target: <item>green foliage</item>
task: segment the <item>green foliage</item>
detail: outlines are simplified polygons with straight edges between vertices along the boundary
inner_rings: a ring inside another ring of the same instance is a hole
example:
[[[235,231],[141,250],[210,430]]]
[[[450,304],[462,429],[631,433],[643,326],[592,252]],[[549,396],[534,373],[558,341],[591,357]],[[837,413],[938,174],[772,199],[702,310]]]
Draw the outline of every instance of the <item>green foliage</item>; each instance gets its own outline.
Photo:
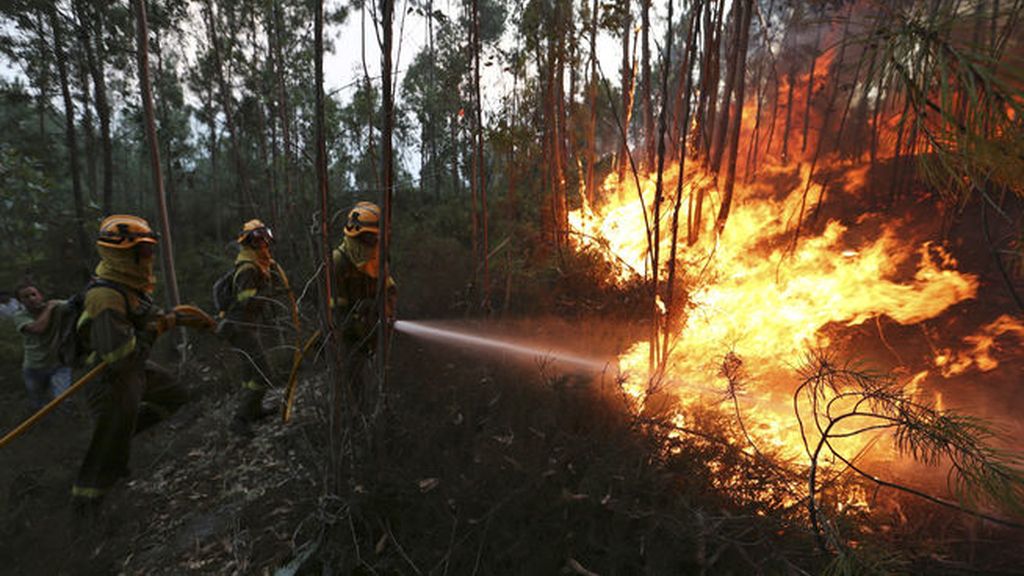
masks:
[[[980,419],[934,408],[917,400],[898,380],[887,374],[878,374],[852,366],[839,364],[827,351],[810,352],[800,370],[803,380],[794,393],[794,405],[810,463],[811,485],[810,504],[811,518],[816,530],[821,530],[815,503],[817,486],[816,473],[827,455],[833,457],[866,481],[922,498],[934,503],[1005,524],[1009,521],[988,516],[985,511],[992,506],[1001,514],[1020,515],[1024,510],[1024,463],[1019,454],[995,448],[996,436],[989,426]],[[960,504],[951,503],[930,494],[878,477],[863,470],[856,462],[857,456],[845,453],[834,444],[839,439],[859,437],[880,432],[891,433],[898,451],[928,465],[937,465],[947,460],[951,466],[949,477],[950,487]],[[842,536],[835,533],[836,547],[842,547]]]

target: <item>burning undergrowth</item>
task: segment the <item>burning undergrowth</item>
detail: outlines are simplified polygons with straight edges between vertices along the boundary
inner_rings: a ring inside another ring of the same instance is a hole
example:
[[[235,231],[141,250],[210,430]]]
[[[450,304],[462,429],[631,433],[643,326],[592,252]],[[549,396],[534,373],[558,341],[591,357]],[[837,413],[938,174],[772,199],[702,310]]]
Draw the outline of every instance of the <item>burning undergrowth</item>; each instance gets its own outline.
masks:
[[[1005,514],[1021,514],[1021,462],[1019,453],[997,451],[996,425],[945,409],[943,393],[950,377],[967,373],[997,380],[1000,362],[1012,373],[1019,364],[1019,343],[1024,341],[1024,324],[1008,314],[955,324],[958,335],[942,334],[940,346],[930,341],[928,323],[947,326],[950,313],[977,298],[982,281],[976,273],[964,272],[946,244],[934,241],[934,219],[916,218],[893,209],[883,210],[860,198],[871,179],[865,167],[832,166],[828,177],[835,206],[821,206],[824,185],[803,166],[764,165],[758,180],[739,189],[727,227],[718,228],[708,214],[688,213],[695,195],[708,194],[704,212],[717,211],[714,181],[693,161],[680,188],[680,215],[674,218],[671,192],[679,181],[678,167],[668,167],[663,175],[664,206],[654,211],[657,175],[609,176],[602,190],[603,203],[598,208],[585,204],[569,215],[578,249],[602,251],[616,265],[620,282],[643,276],[650,285],[652,336],[636,342],[619,356],[623,389],[637,415],[653,414],[677,427],[677,434],[701,434],[700,415],[715,412],[737,425],[726,441],[750,456],[780,463],[779,475],[796,475],[802,481],[782,492],[775,486],[758,496],[806,507],[821,548],[843,549],[834,525],[820,517],[821,492],[833,499],[832,512],[856,509],[866,514],[892,506],[866,494],[882,486],[921,496],[924,486],[941,496],[925,495],[941,506],[955,506],[942,497]],[[920,329],[930,347],[925,355],[908,343],[885,338],[883,322],[899,329]],[[865,326],[878,326],[875,339],[853,336]],[[674,280],[669,275],[671,254],[676,254]],[[838,490],[839,478],[857,479]],[[682,226],[674,248],[672,228]],[[726,476],[719,483],[740,481]]]

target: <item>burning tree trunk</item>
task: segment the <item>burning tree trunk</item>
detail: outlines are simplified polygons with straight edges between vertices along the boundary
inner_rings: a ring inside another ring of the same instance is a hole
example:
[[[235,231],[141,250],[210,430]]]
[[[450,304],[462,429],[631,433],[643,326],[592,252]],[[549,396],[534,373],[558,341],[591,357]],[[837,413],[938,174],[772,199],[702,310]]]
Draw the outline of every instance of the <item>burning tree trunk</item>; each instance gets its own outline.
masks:
[[[734,5],[731,15],[731,19],[734,24],[733,29],[733,45],[727,61],[727,70],[719,117],[715,124],[715,130],[711,144],[710,168],[713,173],[718,174],[723,156],[730,118],[730,104],[737,75],[745,74],[745,71],[737,70],[736,65],[737,60],[735,52],[738,48],[739,26],[742,25],[739,5]]]
[[[742,116],[744,99],[745,77],[746,58],[749,35],[749,28],[753,7],[753,0],[747,0],[741,5],[742,15],[735,55],[737,60],[736,67],[738,74],[736,93],[734,119],[731,128],[729,156],[725,183],[723,187],[723,201],[716,222],[716,229],[720,234],[724,227],[729,214],[733,192],[739,143],[740,127],[742,123]]]
[[[587,169],[585,185],[587,200],[592,206],[596,199],[595,166],[596,146],[597,102],[597,75],[596,38],[598,30],[598,15],[599,7],[598,0],[593,0],[590,27],[590,77],[588,85],[588,99],[590,110],[589,122],[587,128],[587,150],[586,155]]]
[[[719,0],[714,9],[714,20],[712,21],[712,5],[707,5],[705,11],[705,35],[703,65],[701,76],[702,83],[701,92],[701,103],[698,109],[697,123],[700,128],[698,146],[702,162],[706,166],[710,164],[712,136],[716,127],[718,86],[720,82],[720,46],[724,6],[723,0]]]
[[[812,105],[816,63],[819,57],[819,48],[821,40],[821,29],[819,26],[814,45],[807,85],[803,123],[802,145],[801,150],[802,154],[807,152],[807,145],[810,122],[810,113]]]
[[[693,66],[696,55],[696,37],[699,33],[699,17],[703,0],[697,0],[689,17],[687,44],[684,56],[684,78],[682,123],[684,127],[680,134],[681,139],[678,147],[679,159],[679,174],[675,191],[671,230],[670,256],[668,262],[665,308],[665,316],[667,324],[670,328],[675,314],[675,292],[676,262],[678,242],[679,214],[682,203],[682,193],[686,167],[688,127],[690,120]],[[668,330],[666,332],[661,353],[663,358],[667,359],[669,346]]]
[[[628,132],[631,119],[633,104],[633,68],[630,50],[630,35],[632,31],[632,21],[630,11],[630,4],[628,0],[623,0],[625,11],[623,22],[622,42],[621,85],[622,95],[623,117],[622,125],[625,127],[626,137],[624,137],[620,147],[618,171],[621,179],[629,168]]]
[[[780,157],[783,164],[789,164],[789,143],[792,120],[794,87],[795,89],[795,65],[790,65],[787,74],[788,89],[787,90],[787,97],[786,114],[783,133],[782,137]]]
[[[663,366],[664,357],[660,355],[662,349],[659,339],[663,337],[667,340],[668,335],[665,331],[665,318],[656,304],[660,294],[660,222],[660,215],[663,198],[663,174],[666,151],[665,138],[667,126],[668,92],[668,80],[671,61],[671,50],[673,43],[673,2],[669,2],[667,22],[665,53],[662,64],[661,90],[660,99],[662,105],[659,115],[657,142],[657,166],[655,196],[653,210],[653,229],[651,234],[653,255],[651,259],[653,267],[652,276],[652,337],[650,341],[650,370],[660,372]],[[679,181],[684,177],[680,172]]]
[[[641,36],[642,40],[641,55],[641,93],[643,110],[644,140],[645,144],[644,149],[643,166],[649,167],[655,153],[655,135],[651,73],[650,28],[650,14],[651,0],[641,0]]]

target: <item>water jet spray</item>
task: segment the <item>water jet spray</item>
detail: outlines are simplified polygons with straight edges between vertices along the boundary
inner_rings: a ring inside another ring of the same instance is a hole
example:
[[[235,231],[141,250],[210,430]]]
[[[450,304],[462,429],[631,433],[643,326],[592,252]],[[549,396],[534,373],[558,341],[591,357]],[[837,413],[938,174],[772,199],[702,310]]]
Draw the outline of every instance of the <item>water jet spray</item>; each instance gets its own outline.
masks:
[[[573,368],[578,371],[600,373],[616,367],[615,361],[583,356],[549,347],[523,344],[497,338],[483,336],[466,331],[432,326],[423,322],[400,320],[394,323],[394,330],[416,337],[463,348],[470,348],[483,351],[499,352],[525,359],[533,359],[550,364]]]

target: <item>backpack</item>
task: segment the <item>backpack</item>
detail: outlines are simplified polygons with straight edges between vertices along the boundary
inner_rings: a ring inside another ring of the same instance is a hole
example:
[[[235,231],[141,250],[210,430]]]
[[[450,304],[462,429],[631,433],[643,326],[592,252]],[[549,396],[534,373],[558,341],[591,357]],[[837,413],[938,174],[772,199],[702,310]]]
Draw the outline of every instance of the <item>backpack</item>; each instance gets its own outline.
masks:
[[[56,355],[61,366],[79,367],[84,363],[85,349],[78,335],[78,324],[83,311],[87,292],[94,287],[107,287],[116,290],[125,300],[126,310],[129,306],[129,300],[124,288],[119,284],[98,278],[92,278],[83,289],[73,295],[60,305],[59,320],[55,337]]]
[[[212,290],[214,309],[218,314],[221,318],[228,312],[235,302],[236,298],[234,278],[240,266],[247,262],[238,262],[232,269],[227,271],[214,282]]]

